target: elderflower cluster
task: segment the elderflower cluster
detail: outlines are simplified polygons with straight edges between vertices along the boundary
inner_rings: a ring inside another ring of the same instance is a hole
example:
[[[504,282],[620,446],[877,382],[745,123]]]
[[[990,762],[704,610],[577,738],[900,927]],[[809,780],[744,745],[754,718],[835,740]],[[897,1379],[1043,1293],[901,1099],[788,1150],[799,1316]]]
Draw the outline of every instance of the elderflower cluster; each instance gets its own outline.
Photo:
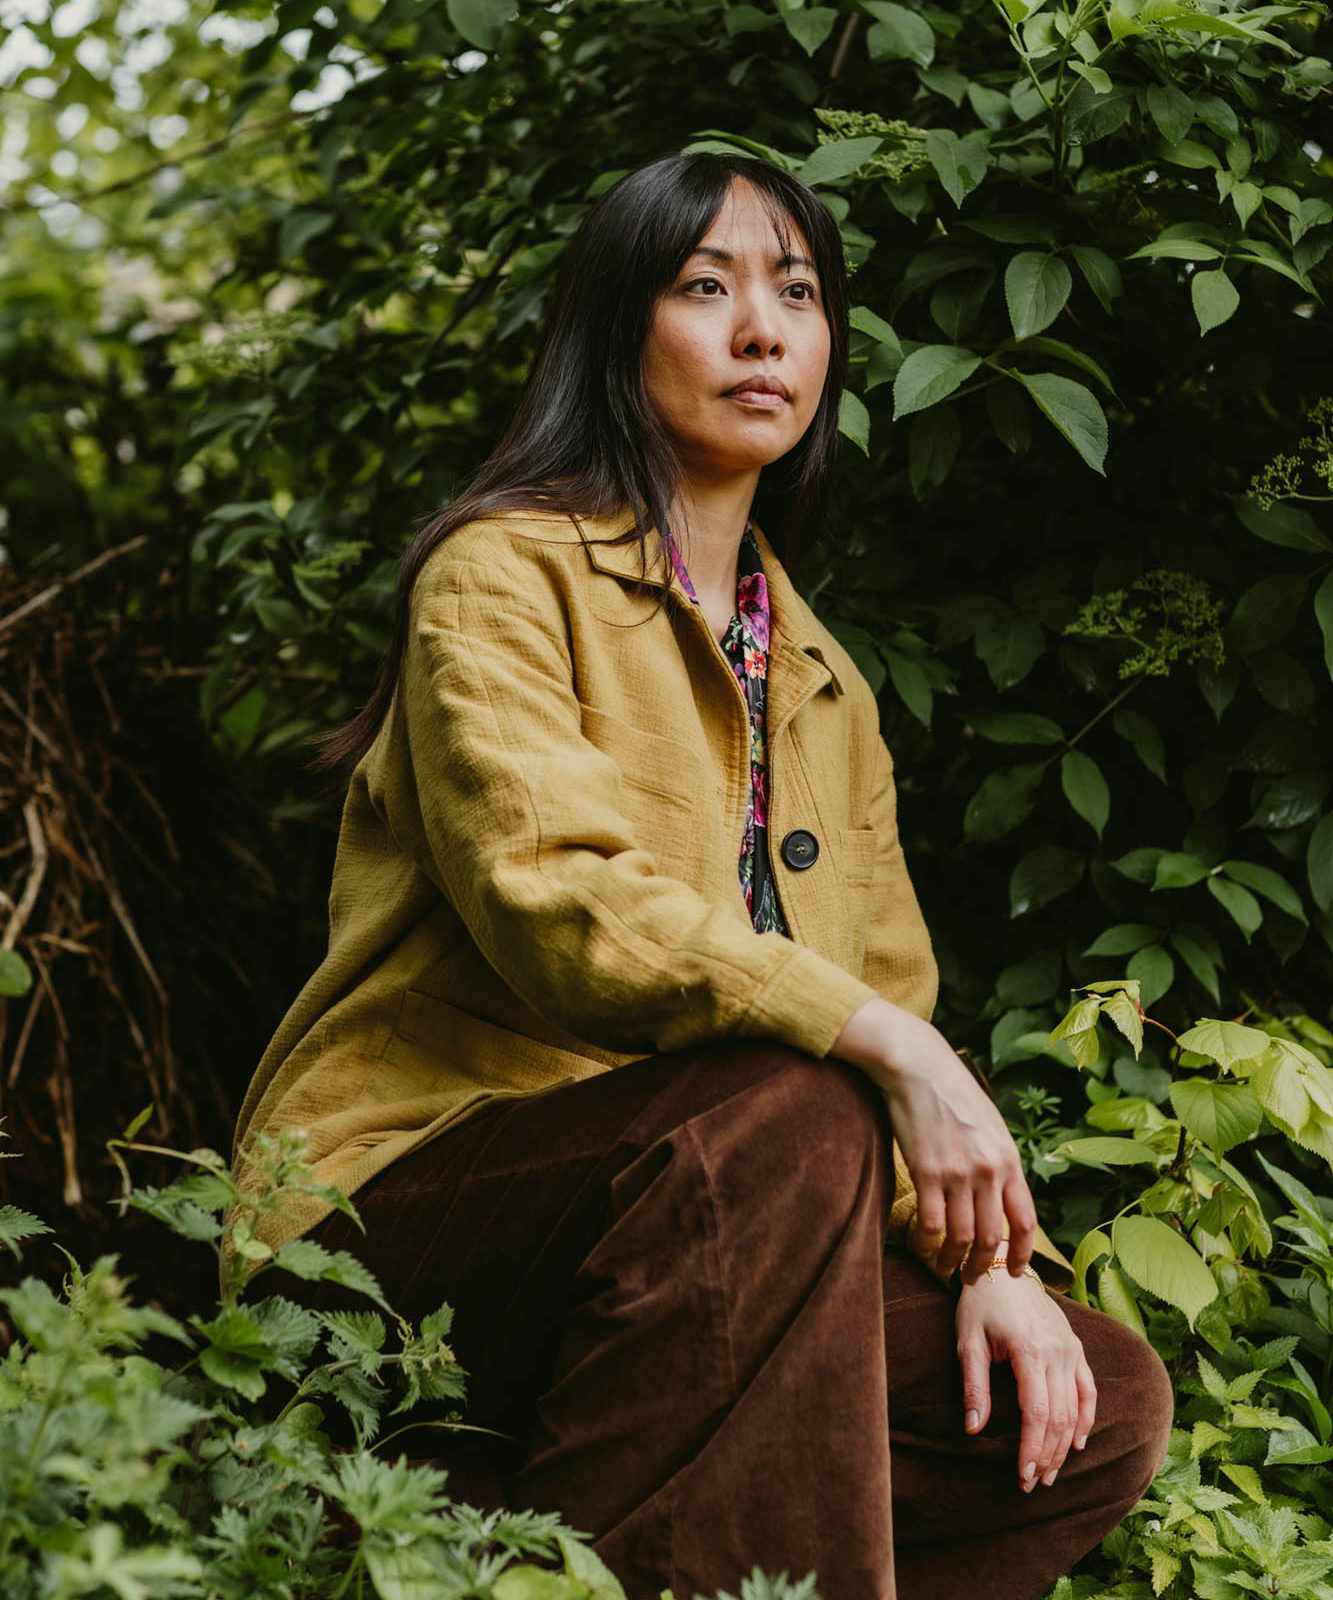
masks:
[[[862,178],[880,178],[893,183],[927,166],[925,151],[926,132],[900,119],[886,119],[872,112],[820,108],[815,113],[822,126],[817,137],[822,145],[853,138],[874,136],[885,140],[887,144],[859,169],[857,175]]]
[[[1110,590],[1085,604],[1065,631],[1077,635],[1120,639],[1136,647],[1117,669],[1122,679],[1138,675],[1167,676],[1176,660],[1220,666],[1225,656],[1221,630],[1224,605],[1212,595],[1206,582],[1192,574],[1157,568],[1136,579],[1129,589]],[[1141,604],[1130,600],[1130,590],[1145,597]]]

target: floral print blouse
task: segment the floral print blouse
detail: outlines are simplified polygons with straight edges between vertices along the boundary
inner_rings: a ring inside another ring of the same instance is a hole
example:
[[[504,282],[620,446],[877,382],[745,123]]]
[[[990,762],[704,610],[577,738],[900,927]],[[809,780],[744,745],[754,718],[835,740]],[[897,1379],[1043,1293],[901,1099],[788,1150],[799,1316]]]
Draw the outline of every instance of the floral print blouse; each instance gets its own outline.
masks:
[[[739,859],[739,879],[756,931],[788,932],[771,872],[767,839],[766,698],[770,619],[769,597],[758,545],[748,524],[741,541],[738,564],[737,609],[721,642],[721,649],[739,682],[748,709],[750,730],[750,787]],[[678,549],[671,540],[669,548],[674,569],[687,595],[697,605],[698,599]]]

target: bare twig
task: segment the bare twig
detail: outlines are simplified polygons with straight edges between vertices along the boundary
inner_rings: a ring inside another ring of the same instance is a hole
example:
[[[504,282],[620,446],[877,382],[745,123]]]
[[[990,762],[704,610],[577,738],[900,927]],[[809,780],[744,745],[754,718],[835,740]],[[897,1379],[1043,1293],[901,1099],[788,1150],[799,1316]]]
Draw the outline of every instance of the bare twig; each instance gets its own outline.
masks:
[[[49,858],[48,846],[41,824],[40,814],[35,800],[28,800],[23,809],[31,856],[31,865],[22,895],[10,917],[0,942],[0,949],[13,950],[40,893]]]
[[[6,615],[0,618],[0,632],[4,631],[32,612],[44,606],[74,584],[82,580],[120,556],[142,547],[148,540],[148,534],[141,534],[110,550],[105,551],[72,573],[59,579]]]

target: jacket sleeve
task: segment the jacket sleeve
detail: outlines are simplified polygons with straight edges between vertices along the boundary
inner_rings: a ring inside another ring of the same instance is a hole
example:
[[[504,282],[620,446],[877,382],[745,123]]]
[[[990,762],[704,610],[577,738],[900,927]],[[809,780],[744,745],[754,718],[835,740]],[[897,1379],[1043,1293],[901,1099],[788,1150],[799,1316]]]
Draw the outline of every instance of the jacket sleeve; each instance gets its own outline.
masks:
[[[619,769],[583,734],[562,594],[540,561],[515,552],[516,540],[456,533],[419,579],[399,690],[398,725],[404,729],[410,758],[403,780],[386,779],[380,802],[390,828],[455,907],[483,955],[510,987],[540,1015],[600,1048],[635,1053],[666,1051],[729,1037],[769,1037],[822,1056],[873,990],[855,976],[779,934],[757,934],[730,910],[713,904],[682,881],[660,873],[645,840],[635,838],[618,807]]]

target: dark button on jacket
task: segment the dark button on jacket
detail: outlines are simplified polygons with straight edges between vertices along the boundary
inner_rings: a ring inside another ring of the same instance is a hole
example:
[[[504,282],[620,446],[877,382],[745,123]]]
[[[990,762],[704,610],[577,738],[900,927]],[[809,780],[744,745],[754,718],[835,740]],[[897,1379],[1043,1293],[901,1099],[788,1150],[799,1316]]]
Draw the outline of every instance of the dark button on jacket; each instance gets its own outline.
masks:
[[[813,834],[805,830],[798,829],[789,833],[781,843],[781,855],[787,866],[793,870],[803,870],[813,865],[819,854],[819,843]]]

